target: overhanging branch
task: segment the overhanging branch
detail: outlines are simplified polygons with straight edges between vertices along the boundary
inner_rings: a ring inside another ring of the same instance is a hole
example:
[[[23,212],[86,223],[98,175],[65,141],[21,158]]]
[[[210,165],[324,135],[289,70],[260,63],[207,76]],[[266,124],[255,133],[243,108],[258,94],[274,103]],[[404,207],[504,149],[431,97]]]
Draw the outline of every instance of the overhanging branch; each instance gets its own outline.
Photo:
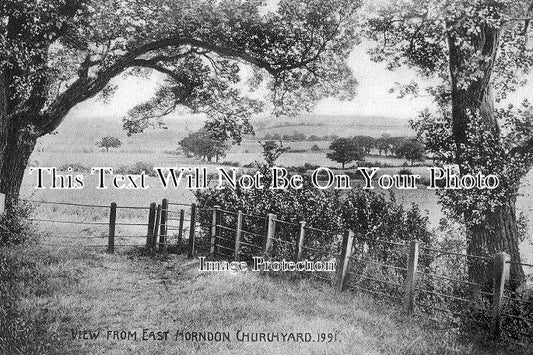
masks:
[[[142,59],[135,59],[129,63],[128,67],[142,67],[152,69],[167,75],[173,79],[181,83],[187,87],[193,86],[192,81],[185,75],[181,75],[169,69],[157,64],[157,58],[148,60]]]
[[[172,57],[155,56],[151,59],[138,59],[143,55],[170,47],[191,46],[215,53],[223,57],[240,59],[266,71],[276,78],[281,72],[304,67],[319,57],[326,47],[327,39],[322,45],[314,56],[305,60],[295,62],[281,61],[274,64],[266,60],[257,57],[243,48],[231,48],[231,45],[225,46],[193,38],[179,37],[169,37],[144,44],[131,49],[125,54],[116,60],[114,64],[100,70],[94,78],[85,76],[85,70],[83,70],[79,78],[66,90],[54,100],[47,111],[34,123],[41,135],[49,133],[56,129],[70,110],[77,104],[97,95],[108,84],[110,80],[118,75],[127,68],[134,66],[148,67],[166,74],[182,83],[189,81],[189,88],[192,83],[189,79],[177,74],[166,68],[157,64],[157,59],[163,61]]]

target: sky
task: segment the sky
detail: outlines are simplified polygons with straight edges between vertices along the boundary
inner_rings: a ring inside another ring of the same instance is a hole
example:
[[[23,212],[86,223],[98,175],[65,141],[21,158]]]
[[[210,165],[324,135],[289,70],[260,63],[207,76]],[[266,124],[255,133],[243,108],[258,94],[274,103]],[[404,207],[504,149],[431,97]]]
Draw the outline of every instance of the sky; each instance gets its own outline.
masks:
[[[433,105],[428,97],[418,98],[409,98],[397,99],[395,94],[391,94],[387,91],[394,86],[395,82],[408,82],[416,77],[414,71],[405,68],[401,68],[391,72],[385,68],[385,64],[372,62],[370,58],[366,53],[368,46],[364,44],[355,48],[349,58],[348,63],[359,83],[357,89],[357,96],[353,101],[345,102],[331,99],[323,100],[317,106],[314,113],[324,115],[349,115],[382,116],[409,119],[416,115],[421,109]],[[162,79],[161,75],[154,75],[148,79],[130,77],[126,78],[120,77],[115,79],[114,83],[118,85],[118,89],[107,105],[96,98],[87,101],[79,105],[72,111],[71,115],[87,117],[117,116],[122,117],[130,108],[143,101],[149,99],[158,86],[158,82]]]
[[[393,71],[386,69],[386,64],[373,62],[367,52],[371,45],[367,42],[363,42],[353,50],[348,60],[348,64],[358,81],[357,94],[354,100],[347,102],[330,99],[322,100],[317,106],[314,113],[321,115],[372,116],[382,116],[409,120],[417,116],[420,111],[427,107],[433,108],[434,104],[430,96],[409,97],[398,99],[394,93],[389,93],[389,89],[393,87],[396,82],[407,83],[415,79],[423,89],[427,84],[417,76],[414,70],[404,67],[398,68]],[[155,74],[148,79],[131,77],[127,78],[120,77],[115,79],[114,83],[118,85],[118,90],[110,101],[106,104],[96,99],[89,100],[79,105],[71,112],[70,116],[77,117],[122,117],[135,105],[149,99],[157,88],[163,77],[161,74]],[[526,98],[533,102],[533,74],[529,74],[529,80],[530,84],[520,89],[511,97],[510,101],[516,103]]]

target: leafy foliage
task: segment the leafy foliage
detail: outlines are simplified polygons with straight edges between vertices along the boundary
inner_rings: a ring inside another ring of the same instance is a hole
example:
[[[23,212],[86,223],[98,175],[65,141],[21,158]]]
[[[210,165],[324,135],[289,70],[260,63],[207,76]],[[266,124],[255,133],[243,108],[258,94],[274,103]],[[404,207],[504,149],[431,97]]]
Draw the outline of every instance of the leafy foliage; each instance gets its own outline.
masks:
[[[326,154],[328,158],[341,164],[343,169],[346,163],[353,161],[362,160],[365,153],[364,149],[360,147],[356,140],[348,138],[338,138],[330,144],[329,148],[331,151]]]
[[[212,157],[216,157],[216,161],[218,162],[219,157],[223,157],[229,148],[227,144],[224,140],[220,140],[211,132],[205,129],[203,129],[190,134],[186,137],[182,139],[179,143],[186,155],[192,154],[195,156],[204,158],[211,162]]]
[[[5,0],[0,5],[0,153],[10,159],[2,159],[2,191],[15,198],[18,194],[24,169],[38,138],[55,131],[74,106],[100,94],[106,100],[115,90],[112,80],[121,74],[143,76],[156,72],[165,79],[152,100],[136,107],[124,118],[123,125],[129,134],[141,132],[150,125],[165,126],[160,117],[173,112],[203,114],[207,117],[206,128],[214,133],[219,140],[231,139],[238,144],[244,133],[252,131],[248,120],[254,114],[265,110],[277,115],[309,110],[322,98],[334,96],[340,99],[351,99],[355,94],[356,81],[345,61],[357,40],[355,14],[360,5],[360,1],[342,0],[284,0],[279,2],[275,11],[269,11],[263,1],[253,0],[194,1],[184,0],[31,0]],[[20,166],[12,170],[13,160]]]
[[[111,148],[116,148],[121,147],[122,143],[118,138],[110,136],[105,136],[107,137],[104,137],[98,142],[95,144],[99,147],[103,147],[106,148],[106,152],[108,152],[110,147]]]
[[[217,205],[223,209],[240,210],[247,214],[264,217],[254,217],[247,221],[245,230],[264,235],[264,218],[269,213],[274,213],[280,222],[277,237],[294,243],[299,233],[299,221],[305,221],[309,227],[315,227],[328,233],[306,230],[306,246],[334,254],[339,251],[340,235],[347,227],[355,231],[359,242],[364,243],[365,238],[382,239],[388,241],[408,241],[416,239],[429,243],[431,238],[428,228],[428,221],[416,207],[406,210],[392,197],[388,200],[384,195],[365,190],[353,189],[343,201],[336,191],[319,190],[306,181],[301,189],[273,190],[268,188],[272,178],[270,169],[284,148],[273,142],[263,145],[266,163],[256,163],[258,171],[264,174],[264,189],[210,189],[197,191],[196,196],[202,209],[211,208]],[[395,255],[385,247],[372,244],[372,252]],[[211,222],[211,216],[205,216],[203,222],[207,227]],[[233,227],[235,220],[228,216],[225,221]],[[293,254],[283,254],[285,250],[277,249],[281,257]],[[256,256],[258,250],[254,250]]]
[[[498,102],[523,83],[519,75],[529,72],[533,59],[526,47],[528,22],[515,20],[530,13],[529,1],[509,1],[505,0],[489,2],[478,0],[469,2],[453,1],[444,3],[430,0],[407,0],[373,8],[374,12],[368,18],[368,35],[381,42],[384,46],[371,50],[375,60],[388,60],[390,69],[405,64],[419,69],[422,75],[439,78],[439,83],[429,88],[440,108],[440,116],[436,117],[428,111],[422,112],[414,126],[427,144],[428,149],[443,164],[459,164],[463,173],[476,172],[497,173],[503,183],[500,189],[491,192],[483,191],[447,191],[441,193],[443,205],[457,211],[473,209],[478,210],[476,223],[481,222],[482,206],[492,198],[491,209],[504,202],[503,195],[514,194],[521,177],[531,168],[531,111],[529,103],[524,103],[522,108],[490,109],[491,92]],[[487,107],[480,106],[480,102],[469,102],[468,94],[462,95],[463,90],[474,95],[489,82],[493,84],[493,91],[487,90]],[[404,94],[418,94],[418,85],[412,81],[405,90]],[[464,111],[452,99],[454,95],[468,106]],[[497,50],[489,50],[489,43]],[[463,201],[458,209],[456,201]],[[497,32],[502,38],[493,38]]]
[[[12,209],[8,210],[0,215],[0,246],[9,245],[17,245],[31,241],[34,232],[32,222],[28,220],[33,208],[29,203],[19,202],[18,204],[14,205]]]
[[[423,161],[425,158],[425,149],[423,144],[416,139],[410,139],[404,141],[395,151],[396,156],[400,158],[404,158],[410,160],[412,165],[416,161]]]
[[[125,120],[125,127],[132,132],[140,132],[150,119],[172,112],[178,107],[186,108],[193,112],[206,114],[212,127],[217,127],[220,134],[240,135],[236,127],[246,127],[249,116],[263,109],[265,102],[247,97],[243,92],[241,83],[248,82],[251,89],[265,87],[271,90],[268,98],[277,114],[288,113],[310,108],[314,102],[325,96],[353,97],[355,81],[344,61],[356,39],[353,16],[360,3],[351,1],[281,1],[276,12],[266,12],[261,1],[215,1],[125,0],[113,2],[98,0],[65,1],[61,0],[31,1],[7,0],[0,7],[2,22],[2,60],[0,68],[13,68],[7,73],[15,91],[8,95],[20,112],[30,107],[43,110],[33,123],[47,134],[73,105],[101,92],[105,95],[113,93],[108,81],[124,71],[134,75],[145,75],[147,70],[157,71],[165,75],[166,80],[152,100],[133,109]],[[247,81],[242,72],[244,62],[252,65],[252,80]]]
[[[532,1],[496,0],[492,1],[476,0],[466,2],[459,0],[443,2],[431,0],[402,0],[376,6],[368,19],[368,35],[380,42],[380,46],[373,49],[374,60],[387,60],[391,69],[400,65],[412,65],[424,76],[429,77],[436,83],[428,90],[434,97],[439,109],[436,113],[422,112],[419,122],[412,122],[428,149],[440,164],[453,164],[458,167],[459,174],[495,174],[501,183],[494,189],[445,189],[439,191],[439,199],[449,216],[466,224],[469,252],[478,255],[490,255],[505,250],[516,263],[520,261],[519,243],[521,239],[516,216],[516,201],[520,180],[533,166],[533,137],[531,130],[531,110],[526,102],[521,109],[503,109],[497,106],[511,92],[524,83],[523,79],[533,64],[533,55],[527,44],[533,5]],[[481,262],[472,262],[469,268],[470,280],[488,286],[490,269]],[[511,270],[513,289],[525,281],[523,267],[513,263]],[[403,90],[399,90],[401,95],[417,94],[418,88],[412,81]]]
[[[124,165],[120,166],[113,171],[117,174],[128,175],[139,175],[144,172],[148,176],[156,176],[156,171],[155,173],[153,164],[148,162],[139,161],[135,163],[130,165]]]

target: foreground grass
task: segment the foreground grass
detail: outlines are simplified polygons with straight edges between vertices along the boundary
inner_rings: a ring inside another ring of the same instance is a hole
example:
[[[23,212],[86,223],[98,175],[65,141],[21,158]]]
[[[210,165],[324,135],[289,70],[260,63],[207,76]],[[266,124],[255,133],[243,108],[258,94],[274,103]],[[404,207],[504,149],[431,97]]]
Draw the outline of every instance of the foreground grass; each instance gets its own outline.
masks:
[[[171,255],[151,258],[136,252],[109,255],[99,252],[67,249],[51,251],[34,246],[24,249],[1,251],[18,264],[22,273],[18,277],[19,296],[16,307],[20,318],[28,325],[18,338],[19,353],[95,354],[442,354],[488,353],[487,349],[475,349],[470,345],[458,342],[453,332],[438,331],[417,319],[407,319],[394,307],[351,292],[336,293],[328,286],[307,280],[290,280],[285,278],[262,276],[255,273],[199,273],[197,260],[187,260],[183,256]],[[239,329],[248,332],[326,332],[335,332],[339,341],[330,343],[260,342],[238,342],[234,335]],[[174,340],[176,331],[211,331],[230,332],[231,342],[203,342]],[[137,334],[137,340],[120,340],[106,339],[107,331],[123,331]],[[168,340],[141,340],[143,330],[169,332]],[[74,338],[72,331],[101,331],[96,340]],[[18,352],[4,350],[4,353],[13,354]]]
[[[71,317],[76,311],[75,307],[63,308],[59,299],[62,291],[75,289],[78,278],[75,270],[68,267],[69,262],[64,255],[56,254],[35,245],[29,246],[20,246],[0,247],[0,354],[38,354],[53,353],[61,343],[61,326],[69,322]]]

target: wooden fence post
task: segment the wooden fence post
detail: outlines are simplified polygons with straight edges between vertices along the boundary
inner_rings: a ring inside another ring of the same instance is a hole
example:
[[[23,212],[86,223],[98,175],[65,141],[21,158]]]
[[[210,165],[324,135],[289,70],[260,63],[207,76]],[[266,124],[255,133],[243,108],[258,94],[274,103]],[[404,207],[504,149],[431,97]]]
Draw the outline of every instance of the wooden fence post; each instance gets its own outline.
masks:
[[[306,222],[304,221],[300,221],[300,231],[299,236],[296,247],[295,248],[294,262],[298,262],[302,258],[303,252],[303,247],[305,240],[305,230]]]
[[[159,250],[162,251],[166,250],[167,244],[166,238],[167,236],[167,230],[168,208],[168,199],[164,198],[161,205],[162,206],[161,213],[160,223],[159,240]]]
[[[195,238],[196,216],[196,205],[194,202],[191,206],[190,230],[188,248],[188,258],[190,259],[194,257],[195,253]]]
[[[337,268],[336,281],[335,285],[335,289],[339,292],[343,291],[346,277],[348,270],[350,258],[352,253],[354,234],[351,230],[347,229],[344,233],[342,243],[342,247]]]
[[[180,211],[180,216],[178,234],[178,243],[179,249],[180,255],[182,250],[183,244],[183,233],[184,215],[184,211],[182,208]]]
[[[157,250],[158,242],[160,220],[162,208],[161,204],[158,204],[157,207],[155,220],[154,224],[153,241],[152,246],[154,251],[156,251]]]
[[[262,232],[260,233],[264,233],[265,237],[268,233],[269,216],[268,212],[265,216],[265,217],[263,220]],[[264,248],[266,245],[266,238],[264,238],[262,247]]]
[[[236,261],[239,261],[240,255],[239,256],[240,250],[241,239],[242,231],[242,211],[238,209],[237,218],[236,228],[235,243],[235,248],[234,257]]]
[[[276,221],[275,222],[276,216],[277,215],[270,213],[267,218],[268,218],[267,231],[266,240],[265,244],[264,251],[265,256],[269,257],[272,251],[273,245],[273,238],[275,237]]]
[[[152,250],[152,246],[154,227],[156,211],[156,203],[152,202],[150,205],[148,221],[148,226],[146,240],[146,248],[150,251]]]
[[[403,307],[404,311],[411,315],[414,311],[416,290],[416,275],[418,263],[419,251],[419,241],[411,241],[410,246],[409,256],[407,269],[407,273],[405,283],[405,289],[404,294]]]
[[[501,252],[494,255],[493,279],[494,281],[491,324],[491,335],[493,339],[497,339],[500,337],[501,329],[501,309],[506,279],[509,277],[509,263],[510,257],[506,252]]]
[[[116,214],[117,204],[113,201],[110,206],[109,225],[108,246],[107,252],[113,254],[114,252],[114,240],[115,236],[116,220]]]
[[[220,205],[215,205],[213,208],[212,216],[212,220],[210,234],[210,254],[212,258],[215,254],[215,249],[217,232],[217,228],[219,219],[218,217],[220,213],[219,208],[220,210]]]

